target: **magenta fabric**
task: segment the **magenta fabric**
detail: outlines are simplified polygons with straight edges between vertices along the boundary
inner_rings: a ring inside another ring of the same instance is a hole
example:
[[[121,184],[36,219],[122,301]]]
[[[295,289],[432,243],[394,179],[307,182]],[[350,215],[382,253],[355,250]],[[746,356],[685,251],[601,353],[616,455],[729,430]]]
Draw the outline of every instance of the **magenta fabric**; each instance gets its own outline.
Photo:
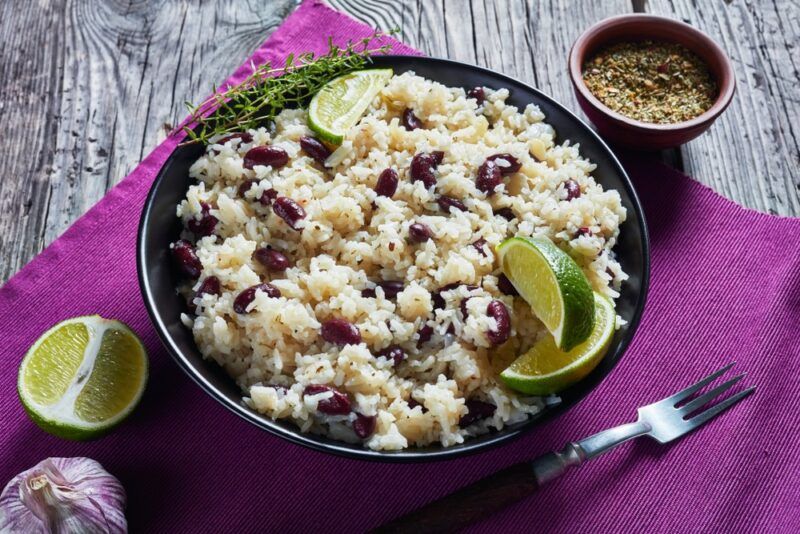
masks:
[[[96,459],[121,480],[129,494],[128,517],[132,531],[171,532],[362,531],[511,464],[561,446],[566,442],[632,419],[637,405],[657,400],[734,359],[759,391],[711,424],[669,447],[641,439],[574,471],[515,506],[473,527],[475,531],[516,532],[786,532],[800,529],[800,463],[795,446],[800,420],[800,351],[798,347],[800,303],[800,219],[779,218],[743,209],[680,173],[641,157],[624,160],[644,204],[652,240],[652,284],[644,319],[632,344],[614,372],[576,408],[510,444],[473,457],[425,465],[391,465],[342,459],[294,446],[259,430],[231,414],[199,389],[166,354],[148,320],[137,285],[134,252],[138,216],[151,181],[178,141],[173,136],[152,152],[125,180],[0,290],[0,332],[4,349],[0,363],[0,484],[48,456],[86,456]],[[67,317],[96,313],[125,321],[143,338],[151,358],[150,382],[142,403],[130,420],[106,438],[87,443],[66,442],[43,433],[26,417],[15,392],[18,365],[28,347],[46,328]],[[253,56],[252,61],[281,60],[290,52],[324,50],[328,31],[340,42],[372,33],[371,29],[315,1],[304,2]],[[231,78],[238,81],[250,71],[244,66]],[[398,43],[395,52],[416,53]]]

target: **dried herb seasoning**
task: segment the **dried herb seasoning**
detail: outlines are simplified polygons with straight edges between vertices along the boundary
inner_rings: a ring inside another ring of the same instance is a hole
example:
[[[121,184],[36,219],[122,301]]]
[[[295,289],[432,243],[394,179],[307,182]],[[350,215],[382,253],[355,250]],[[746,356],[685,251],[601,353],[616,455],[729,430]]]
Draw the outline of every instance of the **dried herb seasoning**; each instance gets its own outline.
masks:
[[[718,87],[702,59],[682,45],[675,43],[643,41],[619,43],[602,49],[584,64],[583,79],[589,90],[606,106],[614,111],[639,121],[662,124],[683,122],[698,116],[708,110],[713,104],[718,94]]]

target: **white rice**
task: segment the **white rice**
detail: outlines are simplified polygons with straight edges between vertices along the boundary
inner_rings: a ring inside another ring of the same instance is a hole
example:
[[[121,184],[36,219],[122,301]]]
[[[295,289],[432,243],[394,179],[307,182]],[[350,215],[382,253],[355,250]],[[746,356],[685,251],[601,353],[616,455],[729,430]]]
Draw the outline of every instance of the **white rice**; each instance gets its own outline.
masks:
[[[380,451],[439,443],[453,446],[472,436],[524,420],[544,407],[542,399],[521,396],[503,385],[496,375],[517,355],[529,347],[546,332],[522,299],[503,295],[497,290],[498,262],[493,248],[509,236],[546,235],[578,261],[594,288],[615,299],[619,284],[626,278],[612,252],[625,213],[617,191],[605,191],[591,177],[594,165],[580,156],[578,145],[554,143],[555,132],[535,104],[521,110],[506,104],[508,90],[487,91],[487,100],[481,108],[459,88],[450,88],[408,73],[393,77],[326,164],[327,171],[300,150],[298,138],[310,134],[304,110],[286,110],[278,116],[272,129],[251,130],[251,144],[235,139],[211,146],[190,170],[196,181],[176,210],[185,223],[200,214],[200,202],[208,203],[218,222],[215,235],[199,239],[196,250],[204,268],[198,282],[179,289],[191,298],[204,278],[214,275],[222,282],[222,295],[194,298],[197,316],[183,316],[203,355],[224,367],[242,388],[246,405],[272,418],[293,420],[303,431],[321,433]],[[476,171],[487,156],[510,152],[523,166],[489,197],[475,188]],[[269,187],[301,204],[308,214],[298,232],[256,200]],[[410,180],[407,169],[416,152],[444,151],[435,188]],[[359,345],[336,346],[320,338],[321,322],[337,316],[356,324],[363,338]],[[308,384],[331,385],[350,398],[352,413],[330,417],[317,411],[317,403],[332,394],[303,395]],[[259,166],[247,171],[242,156],[253,146],[270,144],[284,148],[291,159],[282,169]],[[490,300],[500,299],[511,313],[511,340],[493,349],[485,333],[497,323],[484,312]],[[268,245],[286,254],[294,265],[283,274],[270,273],[252,257],[255,250]],[[282,291],[278,299],[259,292],[248,314],[235,313],[232,302],[243,289],[267,281]],[[494,415],[461,429],[467,398],[495,404]],[[397,171],[401,182],[393,198],[378,197],[373,189],[380,173],[389,166]],[[394,299],[387,299],[379,287],[373,299],[360,294],[380,280],[401,280],[406,288]],[[357,414],[377,417],[375,433],[361,441],[350,427]],[[433,229],[434,238],[420,245],[407,241],[408,226],[421,221]],[[444,214],[435,203],[439,193],[462,199],[469,211]],[[433,310],[432,291],[455,282],[479,286],[471,291],[464,285],[443,294],[446,309]],[[374,355],[389,345],[400,345],[409,357],[395,369],[392,360]],[[408,132],[399,121],[404,108],[412,108],[425,127]],[[575,179],[583,193],[568,202],[563,182]],[[424,324],[433,327],[432,340],[417,347],[418,331]],[[245,179],[261,180],[242,200],[236,190]],[[492,211],[509,206],[517,217],[510,222]],[[458,304],[468,295],[468,317],[463,321]],[[469,244],[485,238],[485,257]],[[583,226],[592,234],[574,237]],[[410,399],[422,404],[410,408]]]

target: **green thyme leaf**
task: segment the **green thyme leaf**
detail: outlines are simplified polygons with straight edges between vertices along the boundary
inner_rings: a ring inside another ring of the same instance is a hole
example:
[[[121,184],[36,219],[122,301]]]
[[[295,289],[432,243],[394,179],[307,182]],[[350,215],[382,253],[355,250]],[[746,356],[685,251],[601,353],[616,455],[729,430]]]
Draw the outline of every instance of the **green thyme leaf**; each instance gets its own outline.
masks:
[[[378,32],[364,39],[349,42],[343,47],[336,46],[330,37],[328,41],[328,52],[317,57],[313,53],[289,54],[283,67],[275,68],[269,62],[254,68],[253,73],[241,83],[219,90],[214,86],[212,96],[197,106],[187,102],[190,118],[182,127],[189,139],[182,144],[202,143],[207,144],[216,136],[238,132],[269,124],[283,109],[303,107],[320,88],[335,77],[364,68],[371,60],[371,55],[387,53],[391,48],[389,44],[374,48],[369,47],[375,40],[399,31],[395,29],[388,32]]]

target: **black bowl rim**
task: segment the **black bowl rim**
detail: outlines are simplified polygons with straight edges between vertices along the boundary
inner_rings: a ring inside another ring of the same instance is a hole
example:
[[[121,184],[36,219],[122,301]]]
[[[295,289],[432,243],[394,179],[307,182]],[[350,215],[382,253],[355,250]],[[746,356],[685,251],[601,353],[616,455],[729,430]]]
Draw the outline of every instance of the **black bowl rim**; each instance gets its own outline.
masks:
[[[353,459],[397,463],[414,463],[455,459],[485,451],[518,438],[535,427],[558,416],[579,403],[595,389],[615,367],[626,351],[638,328],[644,309],[649,287],[650,271],[650,241],[643,210],[630,178],[614,153],[597,133],[571,111],[544,92],[514,78],[482,67],[448,59],[422,56],[383,55],[374,57],[375,63],[391,63],[396,61],[413,59],[475,71],[480,74],[523,86],[571,118],[578,128],[582,128],[606,153],[618,174],[622,177],[626,193],[638,217],[644,252],[641,289],[635,310],[626,333],[616,351],[618,355],[609,367],[599,374],[593,374],[582,381],[593,379],[594,384],[587,384],[584,393],[568,402],[563,402],[531,418],[520,427],[501,430],[484,441],[471,443],[468,439],[457,448],[445,448],[421,451],[406,449],[399,451],[378,451],[348,447],[346,443],[319,440],[319,436],[281,427],[243,405],[229,399],[202,377],[174,343],[156,310],[155,299],[149,284],[149,277],[144,268],[145,258],[144,234],[154,200],[157,187],[163,179],[163,170],[169,167],[177,152],[173,151],[159,170],[150,188],[142,210],[137,235],[137,273],[141,292],[149,316],[162,343],[175,361],[205,392],[239,417],[276,436],[313,450]]]

